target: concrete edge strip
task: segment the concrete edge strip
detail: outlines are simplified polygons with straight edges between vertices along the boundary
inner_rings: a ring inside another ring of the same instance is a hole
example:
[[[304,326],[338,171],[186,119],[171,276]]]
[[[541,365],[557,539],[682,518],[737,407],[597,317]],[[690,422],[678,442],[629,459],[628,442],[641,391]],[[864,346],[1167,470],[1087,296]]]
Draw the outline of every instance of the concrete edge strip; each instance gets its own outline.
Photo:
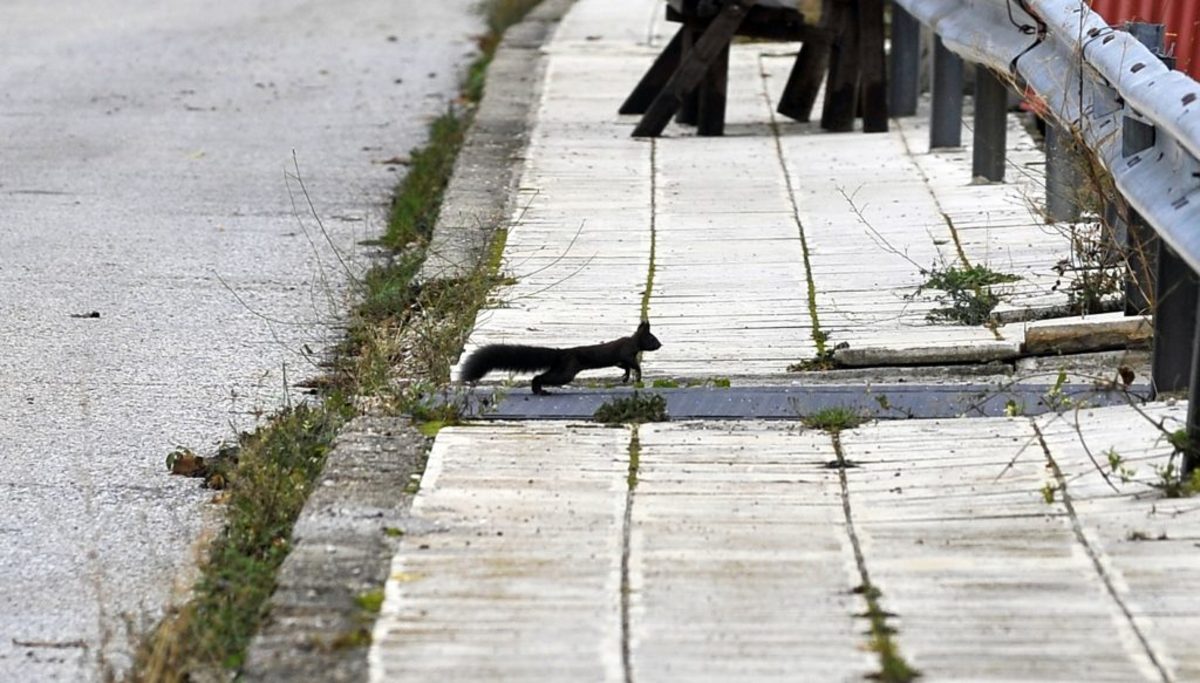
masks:
[[[456,161],[439,213],[425,261],[417,276],[419,282],[457,279],[467,276],[482,259],[495,229],[506,224],[515,207],[524,154],[530,138],[531,124],[539,103],[545,74],[543,47],[553,37],[554,29],[575,0],[543,0],[523,21],[507,30],[488,68],[483,97]]]
[[[403,493],[411,475],[419,472],[429,444],[404,418],[359,417],[345,427],[329,455],[316,490],[305,505],[293,531],[291,552],[280,568],[278,586],[270,600],[268,617],[249,647],[241,678],[250,681],[286,681],[310,678],[319,673],[324,680],[368,680],[368,640],[347,639],[345,647],[334,640],[362,628],[362,612],[353,599],[364,591],[383,589],[397,542],[385,533],[388,526],[399,526],[411,506],[412,496]],[[529,135],[530,121],[540,97],[544,72],[542,48],[575,0],[544,0],[522,22],[508,29],[488,68],[485,93],[455,163],[426,261],[417,279],[451,278],[467,273],[482,256],[492,232],[510,213]]]
[[[363,612],[355,598],[381,589],[399,540],[388,533],[389,528],[402,529],[413,496],[404,490],[413,474],[420,472],[429,441],[404,417],[363,417],[352,420],[339,434],[323,470],[292,531],[290,552],[278,571],[277,586],[268,603],[269,614],[251,642],[239,680],[255,681],[328,680],[366,680],[367,670]]]

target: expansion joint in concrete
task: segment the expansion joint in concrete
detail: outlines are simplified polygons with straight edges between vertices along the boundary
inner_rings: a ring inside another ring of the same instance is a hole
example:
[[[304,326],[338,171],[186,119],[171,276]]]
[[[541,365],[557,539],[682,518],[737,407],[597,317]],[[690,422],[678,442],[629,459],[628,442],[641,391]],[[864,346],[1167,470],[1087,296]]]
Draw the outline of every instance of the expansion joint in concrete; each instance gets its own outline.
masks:
[[[633,682],[630,640],[630,622],[631,583],[630,576],[632,519],[634,495],[638,481],[638,471],[640,463],[640,445],[638,424],[631,424],[631,430],[628,457],[628,470],[622,533],[621,579],[620,600],[621,634],[621,658],[624,682],[629,683]]]
[[[1077,516],[1066,478],[1056,461],[1037,422],[1030,421],[1047,462],[1056,480],[1058,493],[1069,518],[1073,534],[1084,550],[1109,595],[1125,618],[1128,627],[1136,638],[1144,654],[1163,682],[1174,680],[1139,625],[1130,608],[1115,586],[1114,578],[1101,559],[1101,553],[1088,539]]]
[[[894,640],[897,630],[886,622],[893,615],[882,609],[881,602],[882,592],[872,583],[859,536],[855,526],[850,498],[847,470],[851,466],[846,459],[839,434],[834,431],[831,435],[832,447],[835,452],[846,531],[851,544],[860,581],[854,592],[860,594],[866,603],[867,609],[864,615],[869,621],[870,640],[868,647],[879,655],[882,673],[877,677],[887,680],[911,680],[905,674],[915,677],[919,674],[911,670],[900,655],[898,647]]]
[[[653,290],[656,267],[657,231],[656,223],[658,210],[657,203],[657,176],[658,172],[657,161],[657,140],[652,138],[649,142],[650,146],[650,245],[649,260],[646,284],[641,303],[641,320],[649,320],[649,308]]]
[[[779,121],[767,87],[767,78],[760,76],[763,97],[768,102],[769,122],[777,160],[785,182],[789,206],[797,229],[801,247],[807,288],[807,304],[811,323],[812,335],[818,358],[826,355],[827,335],[821,328],[816,297],[816,289],[811,262],[810,250],[805,233],[800,211],[796,198],[797,190],[795,182],[788,169],[779,130]],[[758,58],[760,75],[767,73],[761,53]]]

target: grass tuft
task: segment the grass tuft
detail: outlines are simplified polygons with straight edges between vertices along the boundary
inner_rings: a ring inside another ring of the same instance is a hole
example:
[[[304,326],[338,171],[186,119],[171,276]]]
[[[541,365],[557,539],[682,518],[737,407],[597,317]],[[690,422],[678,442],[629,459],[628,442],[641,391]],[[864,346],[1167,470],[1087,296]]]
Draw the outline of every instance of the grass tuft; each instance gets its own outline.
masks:
[[[212,545],[190,602],[164,619],[139,652],[136,672],[130,677],[136,681],[185,681],[220,668],[235,669],[242,664],[246,648],[265,613],[265,603],[274,589],[276,571],[289,551],[291,528],[319,474],[338,430],[351,415],[348,403],[333,396],[315,407],[304,404],[282,411],[255,432],[244,437],[236,466],[226,472],[227,513],[225,529]]]
[[[852,429],[862,424],[866,420],[861,414],[850,408],[841,406],[825,408],[801,420],[808,428],[823,430],[835,434],[847,429]]]
[[[432,235],[445,189],[451,177],[453,166],[469,123],[469,118],[452,108],[431,124],[428,142],[425,147],[411,151],[409,169],[394,195],[389,212],[388,227],[381,241],[386,246],[394,250],[400,250],[415,244],[423,246]]]
[[[631,395],[612,399],[598,408],[594,415],[594,419],[598,422],[610,425],[617,425],[631,423],[636,424],[640,423],[669,421],[665,397],[658,394],[644,394],[636,391]]]
[[[1018,281],[1020,277],[995,271],[983,265],[969,265],[944,268],[934,268],[926,272],[927,279],[909,298],[920,296],[926,290],[935,290],[942,292],[934,297],[941,306],[930,311],[926,318],[931,321],[948,321],[966,325],[983,325],[990,321],[992,312],[1000,302],[1000,297],[991,289],[995,285]]]

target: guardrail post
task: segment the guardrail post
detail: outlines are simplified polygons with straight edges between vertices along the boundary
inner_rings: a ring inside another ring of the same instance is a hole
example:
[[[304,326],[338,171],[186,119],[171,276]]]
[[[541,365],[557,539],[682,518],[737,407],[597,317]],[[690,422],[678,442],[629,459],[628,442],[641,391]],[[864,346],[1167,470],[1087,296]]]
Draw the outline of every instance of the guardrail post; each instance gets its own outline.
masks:
[[[977,65],[975,69],[975,81],[973,151],[973,176],[982,177],[993,182],[1003,181],[1005,172],[1008,91],[1004,82],[985,66]]]
[[[1081,209],[1079,199],[1079,190],[1083,182],[1079,166],[1079,159],[1074,149],[1072,132],[1060,127],[1057,122],[1047,118],[1045,138],[1046,164],[1046,206],[1046,222],[1078,222],[1081,217]]]
[[[1125,259],[1127,263],[1127,273],[1125,281],[1125,315],[1138,315],[1150,312],[1150,293],[1156,290],[1155,277],[1160,241],[1155,233],[1136,212],[1129,209],[1124,217],[1126,226]],[[1123,155],[1129,157],[1155,145],[1155,128],[1132,117],[1126,116],[1123,121],[1122,132]],[[1165,31],[1162,25],[1131,22],[1125,25],[1126,30],[1155,53],[1161,53]]]
[[[1192,365],[1197,318],[1198,286],[1196,275],[1176,253],[1159,240],[1160,248],[1158,257],[1155,298],[1152,367],[1153,386],[1155,395],[1183,390],[1191,385]]]
[[[1188,398],[1188,408],[1186,428],[1189,436],[1189,447],[1184,450],[1181,468],[1182,477],[1187,480],[1195,470],[1200,469],[1200,447],[1195,445],[1200,438],[1200,343],[1196,343],[1193,348],[1190,383]],[[1195,313],[1200,319],[1200,310]]]
[[[911,116],[916,114],[919,95],[920,75],[920,50],[921,28],[920,23],[897,2],[893,0],[891,10],[891,44],[889,68],[889,110],[892,116]]]
[[[934,52],[931,131],[930,143],[931,149],[961,146],[963,86],[964,79],[962,59],[946,48],[940,36],[936,36],[934,42]]]
[[[1194,381],[1193,362],[1197,337],[1197,306],[1200,299],[1200,283],[1195,272],[1171,249],[1162,241],[1135,211],[1128,212],[1129,257],[1134,284],[1139,287],[1147,285],[1140,276],[1153,272],[1154,310],[1154,329],[1152,359],[1152,384],[1155,395],[1191,388],[1193,395],[1198,387]],[[1126,115],[1123,123],[1123,154],[1128,158],[1152,149],[1157,141],[1155,128]],[[1162,55],[1164,29],[1162,25],[1130,24],[1126,27],[1137,39],[1157,54]],[[1157,260],[1152,272],[1147,266],[1146,273],[1136,273],[1134,267],[1140,263],[1144,268],[1147,255],[1156,252]]]

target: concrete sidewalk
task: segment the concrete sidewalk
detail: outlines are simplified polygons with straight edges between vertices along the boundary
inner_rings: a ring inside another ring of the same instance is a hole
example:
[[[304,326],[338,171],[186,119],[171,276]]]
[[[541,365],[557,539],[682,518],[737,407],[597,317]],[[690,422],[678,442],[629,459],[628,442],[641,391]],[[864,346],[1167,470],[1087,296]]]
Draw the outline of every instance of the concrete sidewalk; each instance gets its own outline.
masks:
[[[1200,503],[1162,497],[1158,484],[1184,405],[1108,407],[1065,406],[1038,417],[877,422],[832,434],[787,420],[669,422],[624,429],[554,420],[447,427],[438,436],[390,573],[369,656],[373,681],[412,680],[863,680],[882,666],[867,610],[874,599],[897,653],[928,680],[1193,680],[1200,677],[1198,600],[1182,579],[1200,569]],[[1010,125],[1010,183],[971,184],[969,149],[929,152],[923,118],[898,120],[887,134],[828,134],[772,113],[796,47],[752,42],[733,46],[726,136],[702,139],[677,126],[655,141],[629,137],[636,120],[615,110],[673,30],[661,21],[661,0],[578,0],[544,50],[546,74],[509,226],[503,266],[514,280],[479,317],[466,351],[497,341],[567,347],[628,335],[645,311],[665,346],[643,358],[646,382],[728,379],[736,386],[808,385],[810,376],[788,368],[817,358],[818,345],[920,363],[1011,361],[1023,355],[1029,320],[1052,315],[1070,305],[1070,278],[1054,268],[1071,254],[1071,228],[1044,225],[1039,217],[1042,153],[1015,117]],[[979,264],[1020,278],[1000,288],[1002,327],[929,321],[937,302],[915,292],[934,269]],[[1038,361],[1053,375],[1058,361]],[[590,375],[612,380],[614,369]]]

